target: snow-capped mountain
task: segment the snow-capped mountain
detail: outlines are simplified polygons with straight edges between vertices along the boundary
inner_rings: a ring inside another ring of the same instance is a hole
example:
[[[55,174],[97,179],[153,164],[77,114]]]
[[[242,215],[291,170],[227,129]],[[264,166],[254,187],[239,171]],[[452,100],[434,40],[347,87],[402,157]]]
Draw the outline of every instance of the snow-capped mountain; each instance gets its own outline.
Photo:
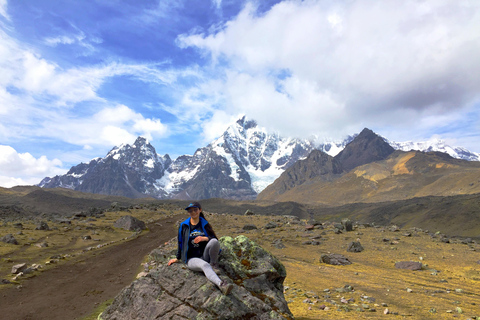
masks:
[[[47,188],[62,187],[85,192],[133,197],[139,197],[152,196],[158,198],[162,198],[166,196],[165,192],[155,186],[155,182],[164,175],[165,169],[169,167],[172,161],[168,155],[162,157],[157,154],[153,146],[143,137],[139,137],[133,145],[123,145],[114,148],[103,158],[97,158],[92,160],[87,164],[82,163],[73,167],[64,175],[51,178],[44,178],[38,186]]]
[[[340,153],[357,135],[350,136],[341,141],[331,141],[324,139],[321,143],[310,140],[287,138],[267,132],[265,128],[259,127],[255,121],[243,117],[227,128],[221,137],[204,147],[199,149],[192,155],[183,155],[173,161],[168,154],[162,156],[157,154],[154,147],[143,137],[139,137],[132,146],[127,144],[113,148],[104,158],[95,158],[87,164],[83,163],[73,167],[64,175],[43,179],[38,186],[47,188],[62,187],[85,192],[136,197],[153,197],[161,199],[175,198],[180,199],[202,199],[215,197],[233,199],[255,199],[258,194],[277,179],[283,172],[299,160],[303,160],[315,149],[323,151],[333,157]],[[455,158],[479,161],[480,155],[459,147],[450,147],[441,140],[434,140],[426,142],[392,142],[382,138],[395,149],[407,151],[412,150],[445,152]]]
[[[312,142],[280,137],[276,134],[270,134],[263,128],[258,127],[255,121],[242,117],[225,131],[223,135],[205,147],[197,150],[193,156],[183,155],[172,161],[168,155],[163,156],[157,155],[154,148],[144,138],[139,137],[133,146],[125,145],[113,148],[105,158],[95,159],[88,164],[80,164],[74,167],[65,175],[42,179],[39,186],[48,188],[63,187],[86,192],[120,195],[132,197],[151,196],[158,198],[200,199],[216,197],[235,199],[254,199],[258,193],[271,183],[287,168],[297,161],[306,157],[315,148]]]
[[[434,151],[446,153],[454,158],[466,160],[471,161],[480,161],[480,153],[472,152],[462,147],[453,147],[446,144],[446,142],[440,139],[433,139],[428,141],[418,142],[406,141],[408,142],[398,142],[390,141],[384,138],[394,149],[399,150],[405,151],[416,150],[426,152]]]

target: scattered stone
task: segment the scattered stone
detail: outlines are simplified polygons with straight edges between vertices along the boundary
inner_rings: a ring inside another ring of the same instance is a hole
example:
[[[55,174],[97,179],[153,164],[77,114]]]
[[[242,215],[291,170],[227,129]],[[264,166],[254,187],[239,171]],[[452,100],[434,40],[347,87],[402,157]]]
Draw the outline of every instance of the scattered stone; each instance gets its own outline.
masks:
[[[253,230],[257,229],[256,225],[252,224],[247,224],[243,226],[243,230]]]
[[[348,285],[344,285],[344,287],[338,288],[337,287],[336,292],[343,293],[349,292],[353,292],[354,290],[354,288],[350,285],[346,284]]]
[[[342,224],[345,230],[345,231],[350,232],[348,231],[353,231],[353,223],[352,221],[348,219],[344,219],[343,221],[342,219]]]
[[[43,230],[47,231],[50,230],[50,229],[47,223],[43,221],[39,222],[36,226],[35,230]]]
[[[264,228],[266,229],[270,229],[277,228],[278,226],[278,224],[274,222],[268,222],[265,226]]]
[[[333,265],[348,265],[352,264],[346,257],[340,254],[322,254],[320,258],[320,262]]]
[[[248,209],[247,209],[245,213],[243,214],[246,216],[250,216],[256,214],[254,212]]]
[[[282,240],[280,239],[276,239],[278,240],[274,240],[272,243],[273,246],[278,249],[283,249],[287,247],[284,245]]]
[[[0,241],[10,244],[18,245],[18,242],[12,234],[8,234],[4,236],[5,237],[0,238]]]
[[[418,270],[422,270],[422,263],[418,262],[410,261],[401,261],[395,263],[395,267],[398,269],[406,269],[415,271]]]
[[[16,228],[23,229],[23,224],[21,223],[15,223],[12,225]]]
[[[340,230],[344,230],[345,227],[344,226],[342,223],[334,223],[333,226],[334,228]]]
[[[39,243],[36,244],[34,245],[40,248],[43,248],[48,247],[48,243],[44,242]]]
[[[86,235],[81,238],[84,240],[91,240],[92,239],[90,235]]]
[[[24,270],[28,268],[27,267],[26,263],[21,263],[23,264],[19,264],[12,266],[11,273],[13,274],[17,274],[24,271]]]
[[[347,249],[348,252],[362,252],[364,249],[360,242],[358,241],[354,241],[350,243],[349,242]]]
[[[145,230],[146,228],[145,223],[142,221],[136,218],[129,215],[122,217],[115,221],[114,226],[114,227],[119,228],[126,230],[133,231]]]
[[[414,291],[412,289],[408,288],[406,290],[408,293],[412,293]]]
[[[392,227],[391,225],[388,229],[389,231],[394,232],[399,232],[400,230],[400,228],[398,226],[394,225]]]
[[[0,282],[0,284],[10,284],[11,282],[9,280],[5,279],[1,279]]]
[[[302,245],[320,245],[321,243],[321,242],[314,240],[308,240],[310,241],[306,241],[302,242]]]

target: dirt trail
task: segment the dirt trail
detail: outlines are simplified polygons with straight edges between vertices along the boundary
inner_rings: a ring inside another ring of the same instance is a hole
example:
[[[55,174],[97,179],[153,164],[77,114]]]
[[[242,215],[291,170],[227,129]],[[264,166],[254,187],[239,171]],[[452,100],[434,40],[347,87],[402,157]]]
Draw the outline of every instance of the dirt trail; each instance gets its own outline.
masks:
[[[140,264],[146,255],[156,247],[176,236],[175,222],[183,218],[183,215],[158,221],[162,225],[153,224],[149,225],[150,232],[137,238],[118,245],[107,247],[79,261],[69,262],[58,267],[43,272],[33,278],[23,281],[21,288],[8,288],[0,289],[0,320],[24,320],[28,319],[37,320],[47,319],[52,320],[79,319],[91,313],[97,305],[116,296],[120,290],[131,283],[139,270]]]

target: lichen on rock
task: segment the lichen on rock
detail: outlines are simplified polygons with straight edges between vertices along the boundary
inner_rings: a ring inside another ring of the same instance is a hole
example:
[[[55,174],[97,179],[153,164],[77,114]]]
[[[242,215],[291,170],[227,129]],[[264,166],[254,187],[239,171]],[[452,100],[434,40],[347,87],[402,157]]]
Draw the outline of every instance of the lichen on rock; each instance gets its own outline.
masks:
[[[206,278],[202,272],[195,272],[190,270],[182,263],[177,263],[167,267],[167,261],[174,255],[176,241],[172,241],[152,252],[149,257],[155,262],[155,266],[146,276],[136,280],[129,286],[122,290],[109,307],[98,318],[103,320],[120,319],[175,319],[179,318],[198,319],[260,319],[293,319],[283,294],[283,282],[286,276],[286,269],[279,260],[267,251],[245,236],[239,236],[234,238],[226,236],[220,239],[221,249],[219,264],[221,271],[220,278],[234,282],[234,289],[228,296],[224,296],[218,288]]]

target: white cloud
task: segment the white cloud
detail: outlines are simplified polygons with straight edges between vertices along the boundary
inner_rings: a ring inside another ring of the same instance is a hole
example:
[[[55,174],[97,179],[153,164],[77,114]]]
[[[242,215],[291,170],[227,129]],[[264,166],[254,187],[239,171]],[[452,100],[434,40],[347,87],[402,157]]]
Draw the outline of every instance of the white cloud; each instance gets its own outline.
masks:
[[[8,8],[7,0],[0,0],[0,16],[2,16],[6,18],[8,20],[10,20],[10,18],[7,12],[7,6]]]
[[[39,183],[44,176],[54,176],[59,174],[63,174],[67,171],[61,167],[63,163],[57,159],[50,160],[43,156],[36,158],[29,153],[19,153],[13,148],[9,146],[0,145],[0,186],[7,187],[11,187],[17,185],[30,185]]]
[[[331,2],[299,1],[283,1],[264,14],[257,14],[255,6],[249,3],[236,18],[226,23],[222,29],[209,33],[197,33],[179,36],[178,41],[181,48],[194,47],[211,56],[216,72],[224,82],[222,91],[225,107],[229,114],[245,113],[262,124],[272,126],[282,131],[304,136],[309,133],[351,133],[363,127],[411,127],[413,123],[421,123],[424,117],[442,117],[479,101],[480,81],[480,45],[477,34],[480,29],[480,3],[449,1],[422,2],[414,1],[347,1]]]
[[[160,119],[150,118],[146,118],[141,114],[124,105],[119,105],[112,107],[105,107],[89,117],[76,118],[64,113],[55,113],[39,127],[39,133],[46,137],[62,140],[71,144],[81,146],[86,150],[92,149],[93,146],[110,147],[124,143],[132,143],[139,135],[144,136],[151,140],[164,137],[169,134],[168,127],[162,123]]]

